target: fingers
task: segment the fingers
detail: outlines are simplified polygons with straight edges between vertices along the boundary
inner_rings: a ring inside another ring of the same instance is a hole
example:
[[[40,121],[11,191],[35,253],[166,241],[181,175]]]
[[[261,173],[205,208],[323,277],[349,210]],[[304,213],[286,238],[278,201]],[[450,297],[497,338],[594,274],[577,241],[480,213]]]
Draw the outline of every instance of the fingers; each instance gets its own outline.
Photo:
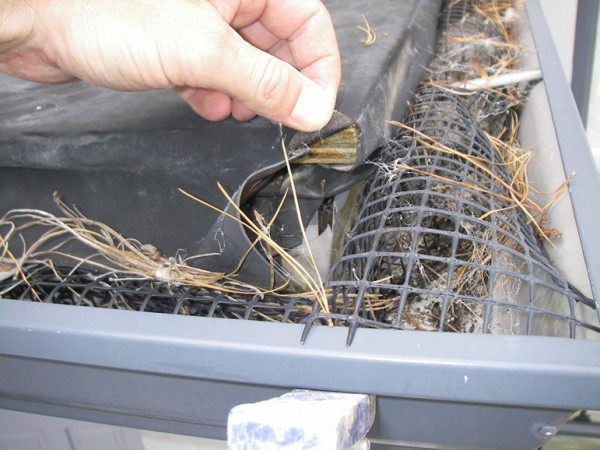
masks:
[[[190,106],[195,112],[210,121],[220,121],[230,116],[232,112],[232,100],[228,95],[215,90],[198,88],[184,87],[176,87],[175,90]]]
[[[339,86],[341,71],[340,58],[335,34],[329,13],[319,0],[262,0],[265,4],[259,18],[254,17],[247,11],[255,2],[242,2],[239,13],[233,20],[232,25],[249,43],[291,64],[319,85],[327,89],[331,88],[336,91]]]
[[[195,112],[210,121],[218,121],[223,120],[231,115],[237,120],[242,121],[246,121],[250,120],[256,116],[254,112],[238,102],[231,99],[228,95],[218,91],[208,89],[204,89],[185,87],[175,87],[174,89],[190,106]]]
[[[209,79],[203,84],[209,88],[180,87],[176,89],[197,113],[210,120],[221,120],[233,112],[234,117],[240,120],[247,120],[258,114],[271,120],[302,131],[312,131],[322,128],[330,119],[334,109],[336,90],[323,88],[289,64],[255,48],[237,36],[234,40],[235,45],[229,45],[229,51],[220,53],[209,65],[213,68]],[[231,98],[236,99],[232,104]]]
[[[222,89],[226,91],[245,107],[271,120],[302,131],[312,131],[320,128],[328,122],[332,114],[335,101],[335,93],[323,88],[288,64],[266,53],[260,51],[242,41],[237,57],[225,66],[222,71],[239,75],[234,79],[224,76]]]
[[[211,2],[223,17],[245,40],[227,38],[228,52],[218,53],[219,78],[215,87],[228,93],[247,110],[242,113],[240,108],[234,107],[233,112],[236,118],[250,117],[252,111],[272,120],[303,131],[313,131],[324,126],[331,117],[341,76],[341,66],[335,33],[328,12],[319,0],[220,0]]]
[[[209,120],[221,120],[232,114],[237,120],[248,120],[258,114],[273,121],[301,131],[315,131],[327,124],[333,112],[336,92],[332,89],[328,90],[320,86],[290,65],[241,41],[238,58],[232,57],[219,64],[216,73],[222,75],[207,83],[212,88],[179,87],[175,89],[194,111]]]
[[[244,21],[233,15],[232,24],[243,26],[237,30],[244,39],[233,33],[225,37],[228,51],[216,53],[217,61],[213,61],[210,65],[217,68],[213,88],[226,92],[246,108],[271,120],[302,131],[313,131],[323,127],[332,115],[341,74],[339,54],[330,18],[322,4],[316,0],[299,2],[281,0],[275,1],[265,0],[266,6],[259,8],[260,17],[256,17],[244,8],[244,1],[238,12]],[[243,117],[249,116],[246,111],[238,116]]]
[[[232,101],[232,115],[236,120],[243,121],[247,121],[253,119],[256,115],[256,113],[243,105],[236,101]]]

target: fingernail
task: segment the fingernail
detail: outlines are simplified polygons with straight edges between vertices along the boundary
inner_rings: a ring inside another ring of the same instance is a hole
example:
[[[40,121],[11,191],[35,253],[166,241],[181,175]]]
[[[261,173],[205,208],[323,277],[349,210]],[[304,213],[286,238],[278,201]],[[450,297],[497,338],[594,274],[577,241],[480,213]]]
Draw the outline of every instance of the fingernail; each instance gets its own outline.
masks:
[[[290,126],[301,131],[314,131],[318,130],[326,125],[332,116],[334,105],[326,91],[318,85],[305,84],[302,89],[295,106],[290,117]]]

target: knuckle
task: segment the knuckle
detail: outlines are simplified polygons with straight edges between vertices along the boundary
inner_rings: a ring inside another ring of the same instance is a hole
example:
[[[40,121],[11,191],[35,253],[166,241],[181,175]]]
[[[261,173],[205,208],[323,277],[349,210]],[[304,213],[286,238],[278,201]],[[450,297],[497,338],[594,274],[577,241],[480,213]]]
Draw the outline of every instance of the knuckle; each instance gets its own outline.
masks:
[[[266,64],[262,69],[257,87],[256,97],[262,100],[265,104],[272,105],[281,105],[286,99],[289,93],[291,78],[290,71],[286,65],[274,59],[269,59]]]

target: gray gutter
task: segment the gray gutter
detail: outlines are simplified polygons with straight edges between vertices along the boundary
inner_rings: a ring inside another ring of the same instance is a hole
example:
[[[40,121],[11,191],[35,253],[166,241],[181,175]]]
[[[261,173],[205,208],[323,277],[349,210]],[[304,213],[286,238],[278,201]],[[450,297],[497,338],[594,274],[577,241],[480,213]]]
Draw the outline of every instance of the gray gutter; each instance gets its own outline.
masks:
[[[97,309],[2,300],[0,304],[0,356],[35,359],[121,371],[138,372],[288,388],[303,388],[375,394],[384,396],[564,409],[600,409],[600,347],[597,342],[530,336],[467,335],[389,330],[359,329],[353,345],[346,348],[346,328],[313,327],[304,345],[300,344],[302,325],[229,320]],[[17,378],[9,376],[7,364],[0,365],[0,396],[19,396],[18,392],[35,393],[32,389],[23,390],[24,373]],[[47,379],[44,397],[66,394],[50,388],[58,381]],[[26,374],[35,379],[39,374]]]
[[[560,149],[566,178],[575,171],[576,175],[569,185],[569,191],[595,303],[600,316],[600,235],[597,230],[600,225],[600,208],[597,204],[600,198],[600,179],[593,159],[580,116],[551,37],[539,0],[530,0],[525,4],[539,59],[549,103],[554,122],[554,128]]]

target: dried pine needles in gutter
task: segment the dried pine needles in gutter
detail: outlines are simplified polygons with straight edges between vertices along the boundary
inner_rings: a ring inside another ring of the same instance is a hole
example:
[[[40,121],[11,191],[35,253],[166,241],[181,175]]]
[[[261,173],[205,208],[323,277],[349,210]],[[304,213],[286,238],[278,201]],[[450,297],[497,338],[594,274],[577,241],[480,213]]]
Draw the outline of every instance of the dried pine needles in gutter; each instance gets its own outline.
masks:
[[[265,295],[274,293],[283,294],[288,283],[267,290],[248,283],[240,282],[235,277],[249,252],[260,242],[280,256],[294,273],[288,275],[301,281],[301,285],[307,287],[308,292],[293,294],[297,297],[316,300],[321,312],[328,313],[329,309],[326,292],[318,271],[315,278],[282,247],[270,237],[269,229],[279,213],[287,194],[283,198],[269,223],[253,222],[240,208],[219,183],[218,188],[241,218],[221,210],[180,189],[181,193],[239,223],[257,236],[233,272],[229,274],[209,271],[190,265],[190,261],[208,255],[198,255],[184,258],[179,255],[172,257],[165,256],[153,245],[126,238],[105,224],[85,217],[76,208],[70,208],[60,200],[56,193],[54,199],[64,217],[59,217],[41,210],[29,209],[20,209],[9,211],[0,220],[0,267],[3,271],[1,280],[11,277],[18,277],[31,288],[32,295],[39,301],[43,300],[29,283],[23,267],[35,265],[48,268],[58,280],[82,270],[89,271],[89,276],[111,274],[111,282],[122,282],[129,279],[142,280],[154,280],[174,286],[192,286],[234,295]],[[302,223],[289,161],[285,147],[282,142],[284,156],[306,248],[309,252],[311,265],[316,266]],[[57,258],[70,261],[70,270],[65,275],[58,272],[53,261]],[[21,233],[34,229],[43,229],[33,243],[27,243]],[[74,244],[85,247],[85,257],[76,256],[69,247]],[[0,292],[0,299],[7,293],[8,288]]]
[[[516,139],[519,124],[515,108],[522,105],[522,100],[527,94],[528,86],[523,87],[521,83],[539,80],[541,76],[539,69],[519,70],[519,57],[522,47],[518,42],[519,14],[523,1],[519,0],[464,1],[458,0],[445,5],[448,12],[455,8],[463,12],[460,20],[450,20],[447,28],[438,39],[436,56],[431,68],[429,78],[422,83],[458,97],[474,97],[469,108],[484,130],[486,136],[513,178],[505,181],[489,166],[491,162],[468,155],[442,144],[433,137],[399,122],[389,122],[412,132],[411,136],[403,135],[403,139],[414,139],[420,144],[431,150],[456,156],[485,175],[489,176],[504,188],[502,194],[472,183],[464,186],[512,203],[508,208],[519,208],[525,213],[541,238],[553,245],[548,236],[559,236],[557,231],[544,229],[548,209],[564,191],[573,174],[552,193],[543,193],[552,196],[552,200],[545,206],[540,206],[529,196],[530,191],[542,195],[530,186],[527,179],[527,168],[533,151],[523,151]],[[498,127],[489,117],[499,112],[510,119],[506,125]],[[460,185],[459,181],[429,174],[443,181]],[[494,110],[494,102],[504,103],[503,112]],[[497,211],[490,211],[479,218],[483,219]],[[410,169],[400,163],[399,168]],[[418,169],[411,169],[423,173],[428,172]]]
[[[527,177],[527,168],[533,151],[521,149],[516,139],[519,123],[515,108],[522,106],[530,86],[526,84],[541,80],[541,70],[519,68],[522,45],[518,43],[519,15],[524,2],[520,0],[469,1],[462,19],[443,33],[438,42],[438,50],[429,79],[425,83],[460,97],[474,96],[470,109],[474,116],[480,118],[479,122],[489,140],[511,175],[512,179],[506,182],[473,158],[439,144],[436,140],[421,133],[414,137],[434,151],[448,152],[463,159],[471,165],[491,176],[505,188],[515,208],[521,209],[529,218],[539,237],[554,245],[548,237],[561,235],[555,230],[549,230],[544,227],[547,211],[565,190],[574,173],[552,193],[540,193],[530,186]],[[504,115],[509,118],[506,125],[498,127],[488,118],[503,110],[495,110],[493,103],[503,103]],[[543,208],[532,200],[530,192],[553,197]],[[460,4],[467,5],[465,1],[453,1],[447,8]],[[483,189],[489,196],[500,194]],[[475,190],[482,187],[469,186]],[[481,218],[495,212],[491,211]]]
[[[182,190],[179,190],[189,197],[210,208],[217,210],[231,219],[238,221],[241,225],[254,233],[258,236],[249,249],[251,249],[257,244],[259,240],[265,242],[267,247],[277,253],[287,264],[295,272],[289,276],[296,276],[302,281],[302,285],[306,286],[310,291],[299,295],[310,295],[316,299],[323,313],[329,313],[329,309],[327,297],[308,239],[306,235],[300,212],[300,208],[298,203],[296,189],[289,160],[284,142],[282,141],[282,146],[284,158],[289,177],[291,190],[302,235],[309,257],[309,261],[317,277],[313,277],[306,268],[293,257],[282,247],[270,237],[269,231],[269,227],[274,221],[287,195],[286,193],[270,223],[266,227],[251,220],[241,209],[219,183],[219,189],[227,199],[229,203],[241,217],[240,219],[226,212],[222,211]],[[243,261],[239,261],[241,266]]]
[[[53,258],[59,257],[72,262],[71,273],[82,267],[100,273],[110,273],[122,280],[130,276],[139,279],[155,279],[167,283],[184,284],[213,289],[217,287],[231,293],[249,292],[253,287],[239,282],[226,274],[207,271],[188,265],[190,258],[168,257],[161,254],[154,246],[142,243],[133,239],[127,239],[105,224],[85,217],[78,211],[67,206],[55,194],[55,201],[65,217],[59,217],[44,211],[32,209],[20,209],[9,211],[0,220],[0,230],[5,229],[9,230],[2,236],[0,253],[2,264],[12,264],[23,277],[22,267],[27,264],[39,264],[49,267],[59,276],[54,267]],[[23,232],[38,227],[45,229],[35,241],[29,245],[22,237],[17,237]],[[92,252],[88,257],[79,257],[70,253],[66,247],[73,244],[80,244]],[[15,238],[21,250],[18,255],[10,248],[18,245],[9,245]]]
[[[413,140],[433,152],[438,152],[451,155],[463,160],[479,172],[491,178],[504,188],[503,192],[495,191],[490,188],[482,187],[484,183],[477,184],[459,181],[400,163],[394,163],[390,166],[416,172],[429,176],[446,183],[460,186],[498,198],[511,205],[503,208],[492,210],[480,216],[478,220],[483,220],[491,214],[514,208],[518,208],[530,219],[530,223],[535,227],[539,237],[546,240],[551,246],[555,247],[554,243],[550,240],[550,236],[560,237],[560,233],[556,229],[549,230],[544,227],[548,210],[564,192],[573,176],[566,180],[553,192],[545,193],[536,190],[529,185],[527,174],[527,166],[531,160],[532,150],[523,153],[515,138],[518,127],[515,123],[509,142],[497,137],[487,136],[496,151],[504,161],[500,164],[506,166],[512,178],[508,183],[493,170],[486,166],[495,164],[487,160],[466,154],[441,143],[421,132],[400,122],[390,121],[389,123],[411,132],[412,136],[403,135],[404,139]],[[551,196],[551,200],[544,206],[540,206],[528,195],[532,191],[539,195]]]

